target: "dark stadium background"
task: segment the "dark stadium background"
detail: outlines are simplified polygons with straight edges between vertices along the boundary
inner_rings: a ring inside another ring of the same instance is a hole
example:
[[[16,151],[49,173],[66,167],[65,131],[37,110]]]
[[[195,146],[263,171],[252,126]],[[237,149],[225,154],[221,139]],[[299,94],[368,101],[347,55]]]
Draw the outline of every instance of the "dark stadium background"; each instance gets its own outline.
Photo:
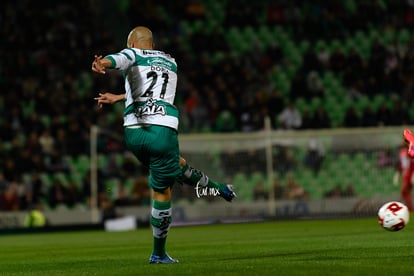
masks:
[[[127,34],[132,27],[143,25],[150,27],[154,33],[158,49],[171,53],[178,61],[180,78],[176,102],[181,114],[180,131],[184,136],[258,133],[264,129],[264,118],[269,117],[273,132],[285,130],[276,117],[291,102],[302,114],[302,125],[293,131],[292,137],[325,135],[332,138],[338,130],[365,136],[368,131],[393,133],[400,138],[404,126],[412,124],[414,119],[413,93],[414,67],[414,2],[406,0],[265,1],[231,0],[127,1],[38,1],[1,1],[0,102],[0,209],[3,213],[1,226],[10,227],[8,220],[14,212],[25,212],[40,203],[47,212],[88,210],[90,193],[90,129],[94,124],[113,133],[98,138],[100,205],[106,217],[114,216],[117,208],[149,206],[149,199],[146,184],[147,171],[126,152],[122,141],[116,138],[122,135],[122,105],[107,106],[99,110],[93,99],[100,91],[123,92],[122,77],[114,72],[104,77],[92,74],[90,69],[94,54],[110,54],[125,47]],[[383,181],[390,185],[382,187],[379,195],[399,197],[399,188],[390,184],[397,162],[399,144],[394,143],[373,149],[351,148],[324,151],[320,170],[304,162],[308,147],[302,145],[292,149],[279,145],[274,148],[275,171],[284,189],[292,176],[305,190],[298,197],[281,192],[278,199],[294,201],[293,209],[297,202],[338,198],[369,199],[379,190],[371,185]],[[225,174],[216,174],[209,159],[188,153],[190,161],[204,165],[212,176],[242,183],[240,202],[254,202],[269,199],[269,194],[263,160],[264,151],[252,152],[242,151],[230,156],[222,153],[214,155],[212,160],[219,162]],[[196,201],[194,191],[177,186],[176,200],[189,198],[188,205]],[[334,177],[339,170],[341,175],[356,176],[353,183],[341,182]],[[377,206],[365,201],[355,207],[372,213]],[[370,173],[357,170],[369,166]],[[277,214],[283,214],[286,209],[277,209]],[[119,190],[127,190],[125,197]],[[206,203],[217,202],[213,198]]]

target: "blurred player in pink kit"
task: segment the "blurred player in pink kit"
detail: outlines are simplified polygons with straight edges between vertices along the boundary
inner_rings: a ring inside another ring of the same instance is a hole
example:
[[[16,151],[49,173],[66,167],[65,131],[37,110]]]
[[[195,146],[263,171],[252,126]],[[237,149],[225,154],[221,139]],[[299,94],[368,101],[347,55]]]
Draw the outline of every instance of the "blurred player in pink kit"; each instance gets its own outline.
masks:
[[[414,161],[409,155],[407,150],[407,146],[405,146],[400,149],[399,156],[398,175],[396,176],[401,176],[401,194],[402,198],[410,211],[411,213],[413,210],[413,206],[411,194],[412,184],[411,180],[414,172]],[[398,178],[400,177],[396,178],[394,183],[397,184]]]
[[[414,136],[409,129],[405,129],[404,132],[403,136],[405,141],[408,143],[408,152],[407,150],[408,155],[410,158],[414,158]]]
[[[398,170],[401,176],[402,176],[402,180],[401,195],[410,212],[413,212],[413,203],[411,194],[412,186],[412,179],[414,171],[414,136],[409,129],[405,129],[403,136],[406,143],[404,147],[401,148],[399,155],[399,166]]]

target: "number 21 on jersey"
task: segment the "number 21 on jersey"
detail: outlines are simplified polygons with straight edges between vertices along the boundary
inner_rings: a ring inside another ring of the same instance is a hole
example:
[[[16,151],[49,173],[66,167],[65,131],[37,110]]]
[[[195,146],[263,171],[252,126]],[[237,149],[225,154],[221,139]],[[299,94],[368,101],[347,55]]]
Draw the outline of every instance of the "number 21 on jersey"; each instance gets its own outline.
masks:
[[[169,77],[168,73],[164,72],[160,75],[155,71],[151,71],[146,74],[147,79],[151,81],[150,85],[148,87],[142,95],[142,97],[149,97],[157,99],[164,99],[169,78]],[[159,81],[163,83],[160,87]],[[155,95],[153,94],[156,93]]]

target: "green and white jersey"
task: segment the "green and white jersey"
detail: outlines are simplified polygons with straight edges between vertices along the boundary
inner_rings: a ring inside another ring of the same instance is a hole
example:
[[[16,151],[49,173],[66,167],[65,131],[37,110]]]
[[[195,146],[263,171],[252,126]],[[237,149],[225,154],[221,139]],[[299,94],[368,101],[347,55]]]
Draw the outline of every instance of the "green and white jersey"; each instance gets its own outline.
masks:
[[[105,56],[112,61],[113,68],[122,71],[124,76],[126,97],[124,116],[124,126],[138,125],[145,124],[166,126],[174,129],[178,129],[178,109],[173,105],[176,92],[177,80],[177,65],[174,58],[167,54],[161,51],[151,50],[144,50],[132,48],[127,48],[118,53]]]

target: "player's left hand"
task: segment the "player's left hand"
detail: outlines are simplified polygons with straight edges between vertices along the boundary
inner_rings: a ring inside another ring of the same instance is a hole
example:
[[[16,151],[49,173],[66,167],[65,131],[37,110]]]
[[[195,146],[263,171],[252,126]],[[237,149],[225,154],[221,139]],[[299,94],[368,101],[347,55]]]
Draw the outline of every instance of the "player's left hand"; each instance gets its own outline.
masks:
[[[111,99],[112,94],[110,93],[99,93],[99,96],[94,98],[94,99],[98,101],[98,105],[100,109],[103,105],[104,104],[110,104],[112,103]]]
[[[92,63],[92,71],[96,72],[97,73],[104,74],[106,73],[105,68],[101,63],[102,57],[101,55],[95,55],[94,58],[95,58],[93,62]]]

